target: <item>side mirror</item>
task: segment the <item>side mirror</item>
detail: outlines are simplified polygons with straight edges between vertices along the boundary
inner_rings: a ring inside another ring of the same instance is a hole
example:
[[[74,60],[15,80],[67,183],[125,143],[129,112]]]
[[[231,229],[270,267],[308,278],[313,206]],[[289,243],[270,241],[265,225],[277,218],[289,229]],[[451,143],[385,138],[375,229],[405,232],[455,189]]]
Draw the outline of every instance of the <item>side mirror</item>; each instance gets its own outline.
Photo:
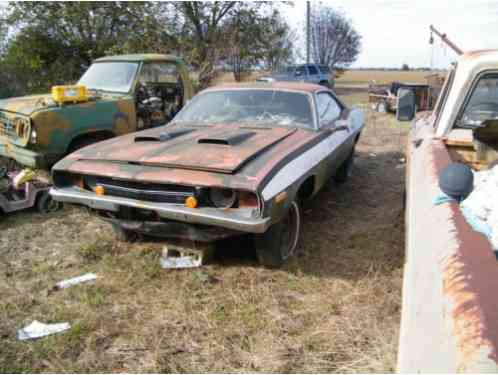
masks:
[[[414,119],[416,111],[416,101],[415,94],[412,90],[404,88],[398,88],[397,103],[396,119],[399,121],[411,121]]]

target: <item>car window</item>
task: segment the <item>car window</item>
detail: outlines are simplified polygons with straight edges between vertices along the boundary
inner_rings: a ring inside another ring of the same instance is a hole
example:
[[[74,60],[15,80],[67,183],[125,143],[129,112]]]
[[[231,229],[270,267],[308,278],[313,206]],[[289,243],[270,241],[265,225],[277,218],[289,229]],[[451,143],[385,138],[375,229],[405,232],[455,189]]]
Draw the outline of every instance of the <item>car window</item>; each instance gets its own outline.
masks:
[[[498,73],[491,73],[485,75],[480,78],[477,84],[474,88],[466,104],[460,119],[457,123],[457,127],[472,128],[478,127],[482,125],[485,120],[498,120]]]
[[[181,123],[192,124],[199,126],[208,126],[218,124],[246,124],[260,126],[274,126],[289,127],[314,128],[310,99],[308,95],[303,93],[273,90],[249,89],[242,89],[238,90],[219,90],[198,94],[175,118],[175,122]]]
[[[324,74],[329,74],[330,72],[330,71],[329,67],[328,67],[324,65],[320,65],[319,67],[323,75]]]
[[[308,71],[310,75],[317,75],[318,73],[318,71],[316,67],[312,65],[311,65],[309,66],[308,67]]]
[[[306,76],[306,70],[304,66],[299,66],[296,68],[295,75],[298,76]]]
[[[342,109],[340,105],[330,93],[324,92],[317,95],[317,106],[319,118],[320,126],[326,125],[339,118]]]
[[[163,62],[164,63],[150,63],[144,64],[139,77],[139,81],[143,83],[177,83],[179,75],[176,64]]]

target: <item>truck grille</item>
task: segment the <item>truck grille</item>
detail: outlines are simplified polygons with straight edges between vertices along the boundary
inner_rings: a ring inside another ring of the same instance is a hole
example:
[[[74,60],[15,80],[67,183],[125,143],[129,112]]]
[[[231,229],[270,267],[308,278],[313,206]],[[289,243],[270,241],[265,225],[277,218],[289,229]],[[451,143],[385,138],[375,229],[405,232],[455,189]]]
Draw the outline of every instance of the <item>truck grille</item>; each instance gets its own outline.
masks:
[[[194,187],[166,184],[160,184],[136,182],[132,181],[116,180],[109,178],[97,178],[94,183],[103,187],[106,195],[140,200],[150,202],[180,204],[184,204],[187,197],[196,195],[196,190]]]
[[[16,134],[16,130],[13,122],[11,119],[7,118],[5,114],[1,113],[0,114],[0,136],[14,137],[18,136]]]

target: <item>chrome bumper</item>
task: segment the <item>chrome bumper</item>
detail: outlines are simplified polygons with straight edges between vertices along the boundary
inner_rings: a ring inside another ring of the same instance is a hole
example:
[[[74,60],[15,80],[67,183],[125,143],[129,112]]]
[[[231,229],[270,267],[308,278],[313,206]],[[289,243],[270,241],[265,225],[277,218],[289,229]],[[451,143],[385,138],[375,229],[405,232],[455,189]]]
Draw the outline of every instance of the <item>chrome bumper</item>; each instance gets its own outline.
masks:
[[[254,218],[250,217],[251,210],[247,209],[229,210],[224,211],[214,208],[207,207],[192,209],[183,206],[161,203],[145,202],[127,198],[107,196],[98,196],[92,192],[87,191],[76,187],[69,187],[65,188],[53,188],[49,191],[55,201],[78,204],[84,205],[94,209],[114,212],[118,211],[120,206],[124,206],[155,211],[163,218],[187,223],[217,226],[249,233],[264,233],[270,225],[270,218]]]

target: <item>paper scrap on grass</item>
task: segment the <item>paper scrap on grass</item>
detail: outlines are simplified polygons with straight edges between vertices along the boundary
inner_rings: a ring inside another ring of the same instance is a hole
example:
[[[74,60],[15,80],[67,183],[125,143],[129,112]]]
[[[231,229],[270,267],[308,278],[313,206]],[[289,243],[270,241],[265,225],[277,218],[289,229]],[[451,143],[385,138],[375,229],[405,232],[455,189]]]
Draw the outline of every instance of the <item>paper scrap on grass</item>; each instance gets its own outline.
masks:
[[[93,273],[89,273],[84,275],[59,282],[55,285],[56,289],[62,289],[70,287],[81,283],[93,281],[97,279],[97,275]]]
[[[161,267],[165,269],[173,269],[190,268],[194,268],[202,266],[202,259],[197,256],[180,256],[178,257],[162,257],[160,260]]]
[[[26,340],[39,338],[58,333],[63,332],[70,329],[70,324],[66,322],[62,323],[50,324],[45,324],[38,321],[34,320],[31,324],[19,330],[18,331],[18,339],[22,341]]]

